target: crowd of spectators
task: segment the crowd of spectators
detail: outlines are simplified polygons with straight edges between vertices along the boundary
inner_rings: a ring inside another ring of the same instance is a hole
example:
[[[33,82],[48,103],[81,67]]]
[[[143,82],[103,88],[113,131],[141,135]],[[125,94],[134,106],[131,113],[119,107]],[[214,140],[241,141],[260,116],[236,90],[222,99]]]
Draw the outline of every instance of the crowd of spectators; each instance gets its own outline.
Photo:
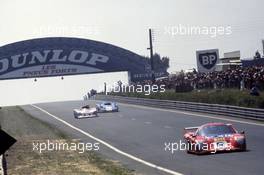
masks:
[[[227,88],[250,89],[256,87],[261,90],[264,90],[264,66],[260,66],[258,67],[253,67],[243,68],[241,67],[224,71],[218,71],[207,73],[198,73],[194,68],[193,72],[184,73],[183,71],[177,74],[172,75],[158,80],[154,83],[160,85],[162,84],[166,86],[166,89],[174,89],[177,91],[189,91],[193,89],[205,89],[216,88],[214,89]],[[151,81],[145,81],[144,84],[151,84]]]

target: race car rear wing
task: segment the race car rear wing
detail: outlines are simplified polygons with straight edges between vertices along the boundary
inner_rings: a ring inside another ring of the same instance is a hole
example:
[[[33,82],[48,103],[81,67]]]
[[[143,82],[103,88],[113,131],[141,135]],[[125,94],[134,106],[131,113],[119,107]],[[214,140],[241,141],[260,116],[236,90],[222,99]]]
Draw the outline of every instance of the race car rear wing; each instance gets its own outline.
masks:
[[[184,128],[184,131],[187,132],[191,132],[191,131],[195,132],[199,127],[198,126],[196,127],[188,127]]]

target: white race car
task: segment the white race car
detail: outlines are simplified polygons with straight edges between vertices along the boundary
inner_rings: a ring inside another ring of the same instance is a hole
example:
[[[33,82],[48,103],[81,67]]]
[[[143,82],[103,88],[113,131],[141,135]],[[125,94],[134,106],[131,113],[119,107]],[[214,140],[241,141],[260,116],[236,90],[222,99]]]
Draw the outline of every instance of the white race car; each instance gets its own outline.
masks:
[[[94,107],[91,108],[89,105],[86,105],[84,106],[79,109],[74,109],[74,117],[78,119],[83,118],[97,117],[97,109]]]
[[[118,112],[119,110],[119,109],[118,105],[114,102],[108,101],[102,101],[104,102],[97,103],[96,106],[98,112]]]

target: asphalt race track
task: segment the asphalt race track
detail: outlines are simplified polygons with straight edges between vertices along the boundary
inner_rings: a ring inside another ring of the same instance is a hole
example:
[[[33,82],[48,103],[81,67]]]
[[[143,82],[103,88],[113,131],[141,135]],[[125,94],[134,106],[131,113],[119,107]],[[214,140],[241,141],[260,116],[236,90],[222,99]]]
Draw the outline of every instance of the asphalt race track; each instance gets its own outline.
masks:
[[[92,107],[96,101],[71,101],[69,102],[60,102],[36,104],[40,108],[82,130],[98,138],[127,153],[145,161],[182,174],[191,175],[252,175],[263,174],[264,156],[264,123],[254,121],[231,118],[224,118],[227,120],[221,120],[214,118],[207,117],[203,117],[186,113],[186,114],[176,111],[155,109],[151,108],[125,104],[119,104],[120,112],[116,113],[101,113],[98,118],[76,119],[73,118],[73,108],[79,108],[81,105],[89,103]],[[207,155],[196,155],[188,154],[184,151],[175,151],[172,153],[168,148],[165,152],[165,143],[179,143],[182,138],[184,127],[197,126],[210,122],[217,122],[232,123],[240,131],[246,131],[248,152],[243,152],[223,153]],[[101,144],[102,148],[100,148],[101,153],[111,158],[119,160],[130,168],[137,169],[140,173],[147,174],[168,174],[164,172],[159,171],[138,162],[130,159],[115,152],[110,149],[106,148]],[[75,137],[90,140],[90,138],[58,121],[52,117],[32,106],[23,106],[24,109],[36,117],[53,124],[71,134]]]

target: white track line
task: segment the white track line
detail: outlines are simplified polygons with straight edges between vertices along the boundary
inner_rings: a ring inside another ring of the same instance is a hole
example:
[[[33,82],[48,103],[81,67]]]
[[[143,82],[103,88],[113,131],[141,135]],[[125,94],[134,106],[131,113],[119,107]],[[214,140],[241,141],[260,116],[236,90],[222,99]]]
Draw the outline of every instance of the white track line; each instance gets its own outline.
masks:
[[[99,142],[105,146],[120,154],[136,161],[152,168],[154,168],[163,172],[174,175],[182,175],[184,174],[168,169],[164,168],[146,161],[136,157],[123,151],[122,151],[106,142],[84,131],[78,128],[63,120],[56,116],[41,108],[37,106],[32,104],[31,106],[37,109],[59,121],[63,123],[73,129],[89,137],[98,142]]]
[[[149,125],[153,123],[151,122],[144,122],[144,124],[145,124]]]
[[[130,106],[138,108],[147,109],[157,110],[162,111],[170,112],[174,113],[183,114],[190,116],[202,117],[205,118],[216,119],[226,121],[228,121],[240,123],[253,125],[260,126],[264,126],[264,123],[260,123],[245,121],[235,119],[223,118],[219,117],[215,117],[205,114],[198,114],[189,112],[185,112],[177,110],[173,110],[167,109],[156,108],[145,106],[141,106],[132,104],[120,103],[121,104],[125,106]]]
[[[164,128],[169,129],[171,129],[173,127],[166,125],[165,124]]]

